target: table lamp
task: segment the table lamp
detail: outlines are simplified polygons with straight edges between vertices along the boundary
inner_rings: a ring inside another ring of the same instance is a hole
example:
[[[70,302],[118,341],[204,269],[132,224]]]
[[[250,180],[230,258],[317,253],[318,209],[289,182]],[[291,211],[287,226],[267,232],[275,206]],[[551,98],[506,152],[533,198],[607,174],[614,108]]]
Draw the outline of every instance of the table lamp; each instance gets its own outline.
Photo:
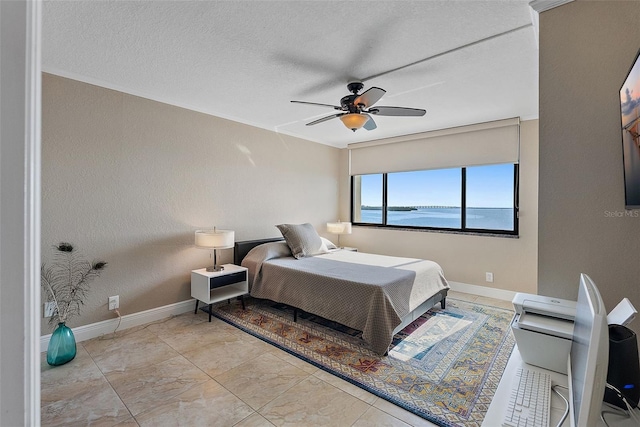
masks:
[[[327,232],[338,235],[338,247],[340,247],[340,235],[345,234],[351,234],[352,230],[352,226],[351,222],[343,222],[340,221],[336,222],[327,222]]]
[[[234,245],[234,231],[228,230],[218,230],[214,228],[213,230],[195,230],[195,245],[200,248],[212,249],[213,253],[213,265],[206,268],[206,272],[217,272],[225,269],[221,266],[218,266],[216,260],[216,249],[223,249],[232,248]]]

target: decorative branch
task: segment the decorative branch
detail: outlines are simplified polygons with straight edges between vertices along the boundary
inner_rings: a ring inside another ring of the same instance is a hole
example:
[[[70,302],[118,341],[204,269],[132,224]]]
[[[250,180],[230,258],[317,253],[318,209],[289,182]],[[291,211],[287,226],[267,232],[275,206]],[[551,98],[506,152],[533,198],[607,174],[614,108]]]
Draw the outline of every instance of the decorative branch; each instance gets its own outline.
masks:
[[[99,275],[108,264],[103,261],[95,261],[91,263],[83,259],[74,249],[73,244],[63,242],[54,247],[53,263],[49,266],[41,265],[41,285],[53,300],[55,307],[54,313],[48,323],[53,326],[58,323],[67,321],[74,316],[80,314],[80,310],[89,289],[89,283]]]

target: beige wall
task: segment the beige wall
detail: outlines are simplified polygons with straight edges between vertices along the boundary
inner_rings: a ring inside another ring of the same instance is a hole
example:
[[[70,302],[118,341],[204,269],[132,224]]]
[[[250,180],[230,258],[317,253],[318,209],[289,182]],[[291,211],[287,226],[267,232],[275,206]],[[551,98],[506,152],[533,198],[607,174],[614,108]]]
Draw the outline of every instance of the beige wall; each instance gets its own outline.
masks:
[[[429,232],[406,231],[360,227],[354,227],[352,235],[341,237],[341,244],[357,247],[363,251],[377,253],[430,259],[436,261],[443,267],[446,277],[451,281],[511,291],[533,293],[537,293],[537,228],[538,214],[537,209],[538,187],[538,120],[521,122],[520,200],[520,238],[508,238]],[[350,218],[350,183],[348,173],[348,150],[344,149],[341,156],[340,195],[340,218]],[[485,280],[485,272],[494,272],[494,282],[488,284]]]
[[[90,259],[103,259],[109,263],[107,270],[93,284],[81,317],[70,322],[72,327],[84,325],[115,317],[107,308],[108,295],[120,295],[120,312],[124,315],[190,299],[190,271],[210,264],[209,251],[195,248],[193,231],[198,228],[216,226],[235,230],[237,240],[279,236],[275,224],[286,222],[310,222],[322,233],[326,221],[335,219],[338,211],[339,150],[326,146],[56,76],[45,74],[43,78],[42,177],[42,261],[51,260],[51,247],[62,240],[72,242]],[[231,262],[232,249],[220,252],[222,262]],[[42,335],[52,330],[43,321]]]
[[[634,216],[625,216],[619,90],[640,45],[640,2],[616,1],[584,1],[580,0],[540,14],[540,119],[539,284],[540,293],[575,299],[580,272],[588,273],[600,288],[609,311],[623,298],[627,297],[640,309],[640,211],[629,211]],[[630,325],[640,332],[640,321]]]

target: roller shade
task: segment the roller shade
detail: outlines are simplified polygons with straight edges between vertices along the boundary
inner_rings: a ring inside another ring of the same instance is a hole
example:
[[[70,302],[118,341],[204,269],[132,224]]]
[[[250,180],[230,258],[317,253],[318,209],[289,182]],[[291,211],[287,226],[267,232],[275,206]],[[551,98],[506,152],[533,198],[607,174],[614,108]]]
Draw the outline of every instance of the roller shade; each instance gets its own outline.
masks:
[[[434,169],[519,162],[519,118],[503,120],[399,137],[348,145],[350,160],[350,175],[362,175],[366,174]]]

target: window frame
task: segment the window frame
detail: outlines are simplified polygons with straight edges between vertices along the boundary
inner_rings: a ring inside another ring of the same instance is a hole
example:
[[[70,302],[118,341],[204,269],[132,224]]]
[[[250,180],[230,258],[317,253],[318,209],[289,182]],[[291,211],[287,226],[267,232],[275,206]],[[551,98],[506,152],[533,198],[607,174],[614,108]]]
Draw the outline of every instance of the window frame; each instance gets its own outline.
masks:
[[[387,182],[389,172],[381,173],[382,177],[382,223],[371,223],[354,221],[355,215],[354,208],[355,194],[354,196],[355,187],[354,183],[355,175],[350,176],[350,218],[353,225],[376,228],[417,231],[424,231],[447,232],[459,234],[474,234],[489,235],[512,236],[519,236],[519,164],[514,162],[513,183],[513,230],[479,229],[481,228],[468,228],[466,224],[467,207],[466,204],[466,179],[467,181],[466,167],[461,167],[461,228],[402,225],[393,225],[387,224],[388,190]]]

